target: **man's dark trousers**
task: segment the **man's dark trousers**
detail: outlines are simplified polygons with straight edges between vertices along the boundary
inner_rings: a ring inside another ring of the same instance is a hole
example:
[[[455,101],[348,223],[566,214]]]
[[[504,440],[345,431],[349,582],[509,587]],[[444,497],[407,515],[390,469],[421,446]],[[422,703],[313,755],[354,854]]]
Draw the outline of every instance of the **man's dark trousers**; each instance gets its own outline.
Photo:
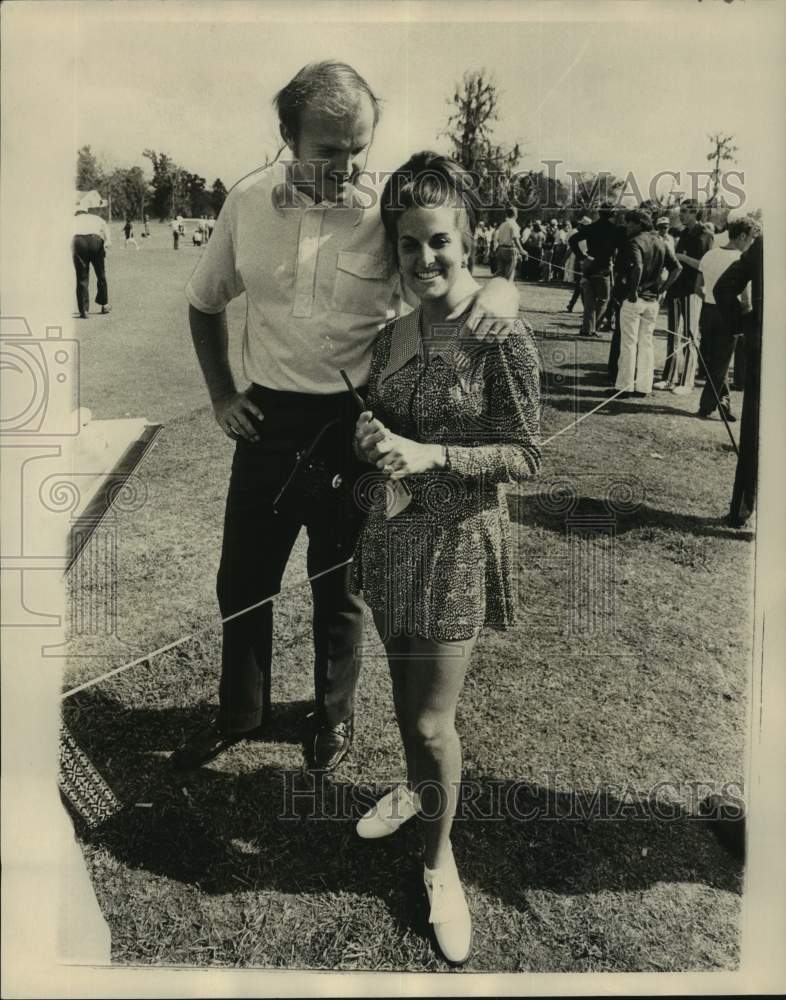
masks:
[[[728,371],[734,351],[735,339],[717,306],[710,303],[704,302],[700,313],[699,326],[701,333],[701,348],[705,369],[706,381],[699,402],[699,412],[703,415],[710,415],[715,411],[719,404],[727,410],[730,404],[730,392],[727,380]]]
[[[108,304],[108,291],[105,270],[105,253],[104,240],[98,235],[91,234],[73,236],[72,251],[73,260],[76,273],[76,295],[79,314],[88,314],[90,301],[89,290],[90,265],[92,264],[97,280],[97,287],[96,304],[103,306]]]
[[[733,359],[733,380],[732,387],[737,390],[743,390],[745,382],[745,340],[744,336],[740,334],[735,337],[735,343]]]
[[[614,385],[617,379],[619,359],[621,344],[620,303],[612,299],[610,303],[613,309],[613,329],[609,352],[608,365],[608,373],[610,384]]]
[[[611,288],[611,281],[610,272],[606,272],[585,274],[582,285],[584,310],[580,331],[582,334],[595,333],[609,299]]]
[[[573,291],[567,308],[571,312],[582,294],[582,277],[578,276],[574,281]]]
[[[748,520],[755,509],[758,471],[760,375],[761,344],[758,331],[750,331],[745,333],[746,366],[739,443],[739,451],[729,517],[736,523],[741,524]]]
[[[363,518],[358,508],[349,509],[323,497],[311,500],[290,494],[275,513],[272,503],[295,464],[296,452],[308,445],[323,425],[339,415],[345,420],[347,442],[351,440],[358,409],[349,394],[322,395],[280,392],[253,385],[248,394],[266,417],[258,426],[260,442],[237,441],[227,499],[222,554],[216,589],[223,618],[279,593],[282,577],[300,528],[305,524],[308,534],[307,569],[309,578],[351,558]],[[352,716],[363,631],[363,601],[349,591],[350,565],[329,572],[312,582],[315,692],[318,720],[332,726]],[[273,605],[269,602],[224,624],[218,725],[225,733],[242,732],[258,727],[271,701],[265,679],[270,677],[273,627]]]

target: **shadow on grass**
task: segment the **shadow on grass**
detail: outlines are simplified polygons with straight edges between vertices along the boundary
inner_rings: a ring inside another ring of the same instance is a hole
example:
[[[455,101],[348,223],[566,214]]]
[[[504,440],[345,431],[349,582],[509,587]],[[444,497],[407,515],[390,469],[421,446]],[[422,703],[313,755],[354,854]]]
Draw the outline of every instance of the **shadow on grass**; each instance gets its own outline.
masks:
[[[725,526],[723,517],[703,517],[690,514],[659,509],[643,504],[630,512],[616,510],[602,498],[577,495],[563,504],[561,499],[543,492],[527,495],[509,495],[508,500],[511,522],[525,526],[539,526],[564,535],[571,521],[590,525],[593,520],[606,522],[613,518],[615,536],[619,536],[633,530],[644,528],[661,528],[680,533],[698,536],[724,538],[747,542],[754,541],[755,533],[751,530],[736,530]]]
[[[700,420],[693,411],[647,402],[638,403],[630,400],[611,399],[596,415],[608,416],[640,414],[665,415],[681,417],[692,420]],[[603,401],[607,395],[606,390],[591,391],[577,390],[569,387],[561,394],[548,393],[543,402],[553,410],[574,412],[577,408],[576,400],[586,400],[595,404]],[[587,412],[582,409],[580,413]]]
[[[173,745],[171,736],[183,723],[184,710],[136,711],[92,694],[66,713],[67,726],[124,806],[98,828],[82,833],[83,841],[107,851],[123,865],[198,887],[205,894],[231,894],[250,890],[322,895],[345,893],[380,897],[401,929],[427,937],[429,930],[421,888],[420,820],[401,829],[394,837],[368,843],[357,838],[353,824],[387,786],[359,785],[337,777],[321,779],[254,763],[254,744],[245,745],[244,756],[230,750],[218,770],[210,766],[185,774],[176,772],[156,749]],[[528,890],[541,889],[567,896],[604,891],[641,891],[661,883],[696,883],[739,894],[743,867],[717,843],[705,822],[679,805],[633,796],[626,790],[557,790],[489,776],[473,776],[464,783],[452,841],[464,883],[526,912]],[[241,773],[225,769],[243,762]]]
[[[572,389],[576,384],[586,384],[592,386],[603,387],[607,387],[611,385],[608,375],[608,367],[604,364],[593,365],[581,363],[581,371],[575,371],[568,376],[569,382],[564,386],[562,394],[566,393]],[[564,369],[558,369],[554,374],[565,374]]]
[[[216,706],[211,703],[200,703],[182,708],[137,708],[129,710],[112,698],[95,689],[88,692],[81,692],[65,702],[63,718],[88,754],[115,749],[124,754],[150,755],[171,752],[186,737],[208,723],[216,715]],[[301,725],[304,718],[313,708],[313,703],[306,700],[273,703],[272,717],[266,729],[266,736],[272,741],[284,743],[299,743]]]

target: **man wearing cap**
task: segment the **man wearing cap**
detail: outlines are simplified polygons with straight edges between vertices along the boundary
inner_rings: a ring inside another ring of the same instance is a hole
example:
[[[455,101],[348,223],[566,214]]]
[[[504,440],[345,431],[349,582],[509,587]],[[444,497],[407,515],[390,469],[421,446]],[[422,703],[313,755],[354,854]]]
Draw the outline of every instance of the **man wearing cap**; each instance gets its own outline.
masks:
[[[584,304],[584,312],[580,332],[582,336],[598,337],[597,326],[609,299],[611,288],[611,262],[620,242],[620,234],[613,220],[615,209],[613,204],[606,202],[599,208],[599,218],[589,225],[580,227],[569,239],[569,246],[581,263],[583,275],[582,289]],[[583,241],[587,247],[586,254],[579,246]]]
[[[102,314],[108,313],[111,308],[108,303],[108,288],[105,269],[105,251],[111,244],[109,230],[104,219],[88,211],[89,203],[88,199],[79,198],[73,224],[72,257],[76,274],[76,294],[79,318],[88,319],[90,299],[89,282],[91,264],[95,273],[97,284],[96,304],[100,305]]]
[[[676,253],[676,248],[674,238],[669,231],[669,220],[668,216],[661,216],[656,220],[655,229],[656,233],[664,242],[671,249],[672,253]]]
[[[756,221],[747,217],[728,222],[728,242],[722,246],[710,249],[700,260],[697,292],[702,301],[699,323],[701,334],[702,355],[705,367],[706,381],[699,402],[698,415],[704,418],[712,416],[716,409],[720,409],[728,422],[734,422],[736,418],[732,412],[727,374],[734,352],[736,336],[742,331],[729,327],[714,298],[714,286],[723,273],[749,248],[759,231]]]
[[[174,753],[172,764],[183,769],[199,766],[245,738],[261,735],[269,719],[273,626],[272,604],[301,526],[308,531],[307,569],[312,585],[315,707],[306,727],[306,764],[317,771],[333,771],[347,754],[353,737],[354,697],[363,642],[363,602],[350,589],[350,562],[363,516],[355,503],[342,503],[337,475],[330,490],[314,499],[304,482],[288,488],[288,502],[275,503],[300,455],[329,423],[350,446],[358,409],[341,376],[342,368],[361,393],[366,385],[374,343],[385,324],[403,310],[397,268],[386,239],[375,190],[366,183],[365,163],[379,115],[379,102],[364,79],[348,64],[327,61],[304,66],[275,98],[281,135],[292,156],[246,176],[228,195],[209,241],[186,288],[192,337],[220,429],[236,442],[227,501],[217,591],[224,626],[218,716]],[[464,325],[479,338],[505,339],[518,313],[518,294],[506,280],[494,279],[480,292]],[[227,304],[245,292],[247,303],[242,362],[251,387],[239,392],[228,362]]]

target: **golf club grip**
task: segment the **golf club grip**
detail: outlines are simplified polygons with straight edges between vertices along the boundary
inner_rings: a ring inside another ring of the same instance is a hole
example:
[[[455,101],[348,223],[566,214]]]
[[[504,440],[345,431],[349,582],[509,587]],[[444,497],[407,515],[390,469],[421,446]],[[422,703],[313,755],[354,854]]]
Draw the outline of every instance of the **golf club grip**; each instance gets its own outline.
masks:
[[[349,391],[355,400],[361,413],[367,409],[366,404],[357,392],[344,369],[340,369],[339,371]],[[397,481],[399,487],[407,496],[412,497],[412,491],[404,479]]]
[[[363,412],[366,410],[366,406],[365,402],[356,390],[344,369],[340,369],[339,371],[348,389],[358,406],[359,412]]]

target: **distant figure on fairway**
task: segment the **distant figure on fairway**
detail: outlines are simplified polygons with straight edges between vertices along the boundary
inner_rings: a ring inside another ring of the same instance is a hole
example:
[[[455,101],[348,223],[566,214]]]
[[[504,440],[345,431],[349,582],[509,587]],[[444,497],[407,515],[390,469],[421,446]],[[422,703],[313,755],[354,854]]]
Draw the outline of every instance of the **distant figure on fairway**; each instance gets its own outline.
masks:
[[[123,230],[125,237],[125,241],[124,248],[128,250],[129,244],[133,244],[137,251],[140,249],[134,237],[134,229],[131,220],[127,219],[123,228]]]

